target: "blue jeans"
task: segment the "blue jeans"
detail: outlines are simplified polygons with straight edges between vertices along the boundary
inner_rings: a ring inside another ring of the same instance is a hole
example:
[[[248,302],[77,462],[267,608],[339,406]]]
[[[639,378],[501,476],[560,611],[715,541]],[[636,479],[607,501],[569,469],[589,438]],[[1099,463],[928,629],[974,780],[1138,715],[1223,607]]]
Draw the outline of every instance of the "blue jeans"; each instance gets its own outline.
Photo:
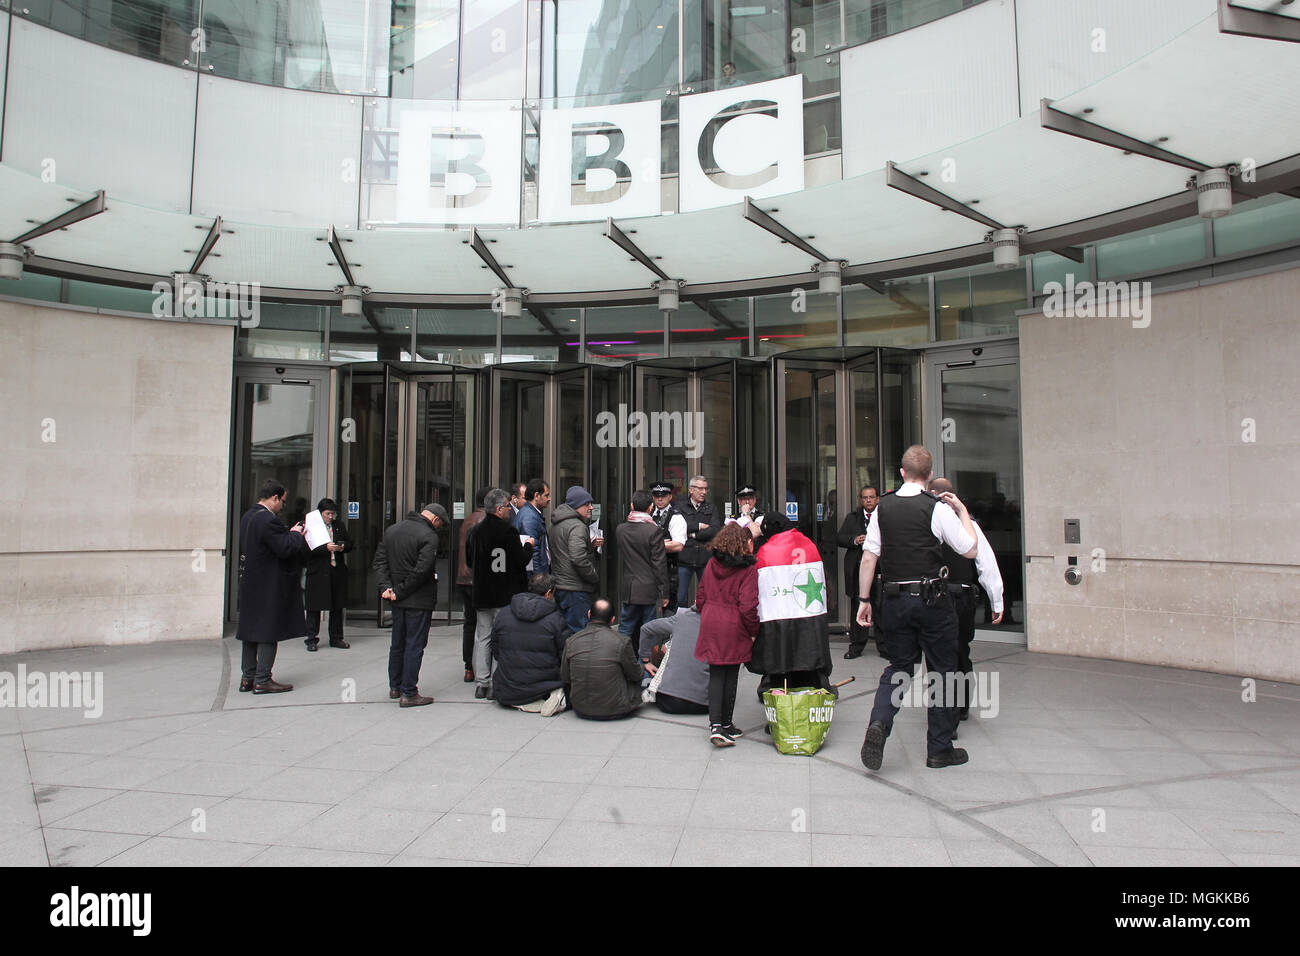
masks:
[[[571,634],[583,629],[589,624],[588,615],[592,605],[592,596],[591,592],[558,590],[554,592],[556,603],[563,613]]]
[[[406,609],[394,606],[392,610],[392,629],[389,660],[389,689],[396,689],[405,697],[414,697],[418,692],[418,680],[431,622],[432,610]]]
[[[655,619],[655,615],[658,605],[625,604],[621,605],[619,631],[630,639],[633,648],[633,652],[639,656],[639,637],[641,626]]]
[[[677,607],[691,607],[690,592],[692,575],[697,579],[701,578],[704,570],[703,566],[696,567],[682,564],[678,568]]]

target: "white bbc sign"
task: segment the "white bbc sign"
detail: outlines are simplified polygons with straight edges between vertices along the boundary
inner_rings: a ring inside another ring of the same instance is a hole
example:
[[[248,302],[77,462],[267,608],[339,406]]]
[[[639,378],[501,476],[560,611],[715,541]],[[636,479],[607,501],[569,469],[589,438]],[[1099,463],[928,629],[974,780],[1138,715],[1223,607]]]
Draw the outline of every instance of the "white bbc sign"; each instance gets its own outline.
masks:
[[[791,77],[680,98],[679,210],[687,211],[737,203],[747,194],[757,199],[803,189],[803,77]],[[522,149],[522,115],[516,110],[425,110],[412,108],[400,111],[397,181],[398,218],[401,222],[458,225],[510,224],[519,222]],[[661,211],[661,102],[652,101],[596,107],[544,110],[540,114],[538,216],[543,222],[568,222],[658,215]]]

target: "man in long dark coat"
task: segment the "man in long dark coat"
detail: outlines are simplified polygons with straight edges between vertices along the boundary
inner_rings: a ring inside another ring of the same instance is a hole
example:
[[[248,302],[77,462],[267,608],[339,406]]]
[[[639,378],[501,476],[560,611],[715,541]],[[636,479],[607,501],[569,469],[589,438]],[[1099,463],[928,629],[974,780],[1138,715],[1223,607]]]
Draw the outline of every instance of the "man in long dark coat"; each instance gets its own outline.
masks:
[[[288,692],[294,686],[273,681],[271,673],[280,641],[302,637],[307,631],[298,578],[303,559],[309,552],[299,524],[287,529],[278,517],[285,503],[286,487],[274,479],[267,479],[260,488],[258,504],[243,515],[240,526],[239,620],[236,638],[243,642],[241,692],[251,691],[256,694]]]
[[[344,638],[344,615],[348,578],[345,554],[353,550],[354,545],[342,522],[338,520],[338,506],[331,498],[322,498],[316,506],[331,534],[331,540],[311,551],[307,559],[304,591],[307,616],[307,650],[314,652],[318,649],[321,615],[324,611],[329,613],[328,635],[330,647],[346,649],[351,646]]]

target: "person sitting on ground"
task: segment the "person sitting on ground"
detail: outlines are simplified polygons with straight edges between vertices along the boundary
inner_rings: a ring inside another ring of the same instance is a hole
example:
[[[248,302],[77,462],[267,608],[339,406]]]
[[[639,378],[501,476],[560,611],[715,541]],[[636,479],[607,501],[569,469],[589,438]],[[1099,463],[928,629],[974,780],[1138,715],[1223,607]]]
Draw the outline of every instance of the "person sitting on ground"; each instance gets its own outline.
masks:
[[[694,656],[700,629],[700,617],[697,608],[679,608],[675,615],[648,622],[642,626],[640,638],[640,656],[643,664],[653,677],[648,694],[643,699],[652,700],[665,714],[708,714],[709,666]],[[654,664],[654,649],[666,645],[666,653],[659,664]]]
[[[641,680],[643,671],[626,637],[613,629],[614,611],[610,600],[600,598],[592,605],[587,626],[570,637],[565,645],[561,673],[570,707],[579,718],[598,720],[620,719],[629,715],[641,704]]]
[[[495,698],[501,705],[553,716],[565,709],[561,666],[568,630],[563,614],[554,602],[552,577],[548,574],[534,574],[529,582],[529,590],[513,596],[510,604],[497,615],[490,636],[491,655],[495,662],[493,683]]]

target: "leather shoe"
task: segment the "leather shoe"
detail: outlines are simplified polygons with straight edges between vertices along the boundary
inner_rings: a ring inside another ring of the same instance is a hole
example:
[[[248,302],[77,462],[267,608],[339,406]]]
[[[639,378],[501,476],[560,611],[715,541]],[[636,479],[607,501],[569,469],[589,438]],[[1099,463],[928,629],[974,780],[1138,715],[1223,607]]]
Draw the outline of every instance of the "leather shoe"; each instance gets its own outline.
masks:
[[[254,687],[254,683],[253,679],[241,678],[239,688],[239,692],[247,692],[252,691]]]
[[[434,703],[434,698],[417,694],[415,696],[409,697],[401,697],[399,704],[402,708],[428,705]]]
[[[463,682],[468,683],[474,682],[475,678],[474,672],[470,669],[465,669],[464,675]]]
[[[961,765],[967,763],[969,758],[966,750],[954,747],[943,753],[927,757],[926,764],[928,768],[939,769],[951,766]]]
[[[879,770],[882,764],[884,746],[891,729],[880,721],[872,721],[867,728],[860,754],[863,765],[873,771]]]
[[[255,684],[252,691],[255,694],[279,693],[288,692],[293,690],[293,685],[279,683],[273,680],[271,680],[263,684]]]
[[[846,660],[856,659],[862,656],[862,651],[850,648],[843,656]]]
[[[400,690],[396,689],[390,689],[389,694],[389,699],[398,699],[401,697]]]
[[[343,640],[337,642],[333,641],[329,641],[329,646],[332,648],[349,649],[350,645],[347,641]]]
[[[484,686],[478,686],[475,690],[475,699],[485,699],[489,697],[488,687]]]
[[[318,649],[318,640],[310,639],[311,638],[305,640],[306,649],[310,652],[316,652]]]
[[[969,719],[969,707],[963,707],[959,709],[959,721],[965,721]]]

